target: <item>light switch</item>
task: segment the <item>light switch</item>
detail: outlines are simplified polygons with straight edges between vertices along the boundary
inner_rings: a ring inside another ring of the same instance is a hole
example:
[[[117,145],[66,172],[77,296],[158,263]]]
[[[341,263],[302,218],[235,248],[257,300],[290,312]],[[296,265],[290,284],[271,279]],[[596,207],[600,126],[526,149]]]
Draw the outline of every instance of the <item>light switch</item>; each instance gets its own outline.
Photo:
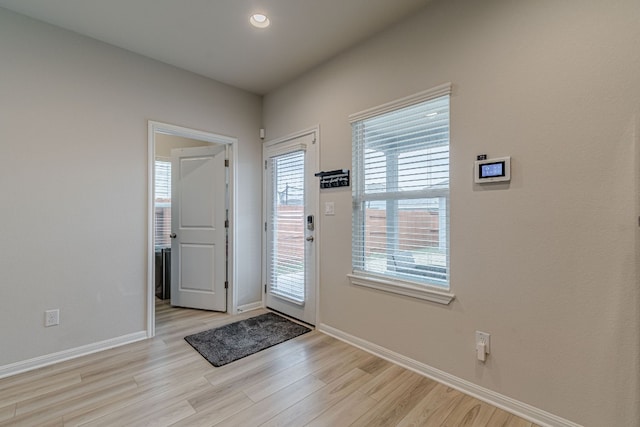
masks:
[[[330,215],[335,215],[335,211],[334,202],[325,202],[325,207],[324,211],[325,215],[329,216]]]

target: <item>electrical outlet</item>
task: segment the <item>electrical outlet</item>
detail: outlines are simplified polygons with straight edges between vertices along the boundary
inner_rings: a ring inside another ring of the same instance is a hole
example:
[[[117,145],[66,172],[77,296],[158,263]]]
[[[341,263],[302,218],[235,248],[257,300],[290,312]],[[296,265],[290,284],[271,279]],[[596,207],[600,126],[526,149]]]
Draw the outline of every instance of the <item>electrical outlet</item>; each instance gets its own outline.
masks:
[[[59,309],[55,309],[53,310],[49,310],[45,311],[45,327],[54,326],[59,324]]]
[[[476,346],[479,344],[484,344],[485,351],[486,355],[490,353],[490,334],[488,333],[483,332],[479,331],[475,331],[475,338]]]

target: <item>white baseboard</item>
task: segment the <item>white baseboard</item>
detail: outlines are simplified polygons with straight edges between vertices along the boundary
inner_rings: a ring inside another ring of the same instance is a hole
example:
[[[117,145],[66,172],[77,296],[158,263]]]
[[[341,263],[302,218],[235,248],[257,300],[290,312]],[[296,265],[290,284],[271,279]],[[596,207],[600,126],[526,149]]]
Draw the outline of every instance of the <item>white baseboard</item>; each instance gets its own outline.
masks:
[[[33,370],[50,365],[112,348],[147,339],[147,331],[138,332],[87,345],[50,354],[23,361],[13,363],[8,365],[0,366],[0,379],[21,373]]]
[[[324,333],[384,359],[418,373],[471,396],[518,416],[543,427],[581,427],[580,425],[547,412],[480,386],[392,351],[334,328],[325,324],[321,324],[316,328]]]
[[[237,308],[237,312],[240,313],[259,309],[264,308],[262,301],[258,301],[260,302],[256,302],[239,306]]]

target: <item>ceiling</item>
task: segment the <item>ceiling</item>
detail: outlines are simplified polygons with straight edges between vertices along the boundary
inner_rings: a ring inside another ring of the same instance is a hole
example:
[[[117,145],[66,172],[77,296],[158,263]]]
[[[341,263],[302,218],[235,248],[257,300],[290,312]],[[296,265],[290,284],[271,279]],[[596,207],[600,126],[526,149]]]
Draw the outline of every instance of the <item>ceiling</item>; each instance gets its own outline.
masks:
[[[143,0],[0,0],[0,6],[8,9],[131,51],[257,94],[265,94],[354,45],[379,32],[424,7],[431,0]],[[254,28],[248,23],[249,15],[257,12],[267,14],[272,25],[265,29]]]

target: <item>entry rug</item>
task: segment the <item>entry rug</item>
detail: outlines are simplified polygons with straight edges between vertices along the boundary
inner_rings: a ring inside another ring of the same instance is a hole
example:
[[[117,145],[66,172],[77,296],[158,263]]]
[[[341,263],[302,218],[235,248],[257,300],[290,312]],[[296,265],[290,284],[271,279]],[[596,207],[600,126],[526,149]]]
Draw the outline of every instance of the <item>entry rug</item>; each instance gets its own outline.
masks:
[[[268,313],[188,336],[184,339],[216,368],[258,352],[311,331],[311,329],[291,321],[274,313]]]

